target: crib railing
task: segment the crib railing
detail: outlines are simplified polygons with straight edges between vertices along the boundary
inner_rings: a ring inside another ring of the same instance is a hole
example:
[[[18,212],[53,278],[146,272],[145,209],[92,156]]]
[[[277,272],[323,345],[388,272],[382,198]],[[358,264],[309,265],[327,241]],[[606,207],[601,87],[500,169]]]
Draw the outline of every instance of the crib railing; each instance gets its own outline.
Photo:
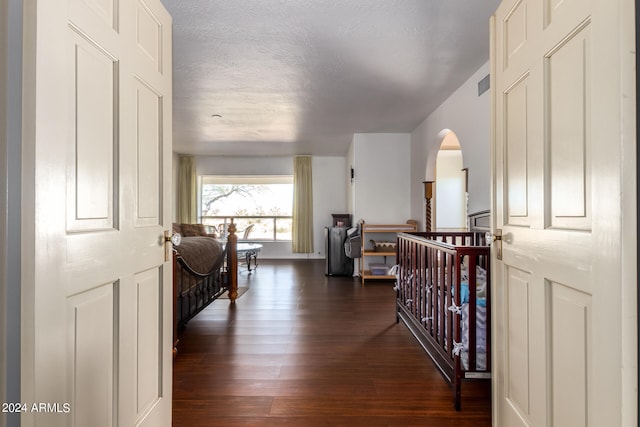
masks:
[[[460,384],[463,378],[482,377],[476,373],[488,373],[490,365],[490,337],[489,248],[484,245],[484,235],[480,233],[459,232],[451,233],[434,232],[430,233],[399,233],[397,240],[397,318],[405,323],[442,372],[445,378],[454,385],[454,397],[456,408],[460,408]],[[487,273],[486,288],[487,338],[485,367],[479,367],[477,361],[477,327],[468,327],[468,346],[464,349],[467,368],[461,363],[462,337],[462,274],[466,271],[465,281],[468,289],[467,325],[476,325],[477,285],[477,267],[481,267]]]
[[[486,233],[478,232],[414,232],[410,233],[405,233],[415,237],[422,237],[426,239],[438,241],[456,246],[486,246]]]

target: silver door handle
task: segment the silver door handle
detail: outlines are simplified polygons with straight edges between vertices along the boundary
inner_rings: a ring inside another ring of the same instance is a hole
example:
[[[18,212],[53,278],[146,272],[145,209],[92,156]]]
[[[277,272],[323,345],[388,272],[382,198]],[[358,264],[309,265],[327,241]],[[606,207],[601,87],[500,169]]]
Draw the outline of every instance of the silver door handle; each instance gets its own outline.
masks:
[[[490,233],[492,232],[487,232],[485,236],[488,245],[490,246],[497,241],[496,248],[497,252],[496,257],[498,260],[502,260],[502,243],[503,239],[502,236],[502,229],[495,229],[495,234]]]

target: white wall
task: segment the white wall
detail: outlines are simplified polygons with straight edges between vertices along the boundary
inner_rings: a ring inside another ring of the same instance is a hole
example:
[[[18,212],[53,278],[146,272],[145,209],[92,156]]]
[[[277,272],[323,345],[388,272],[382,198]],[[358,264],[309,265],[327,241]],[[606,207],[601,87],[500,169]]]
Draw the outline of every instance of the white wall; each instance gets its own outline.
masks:
[[[247,156],[237,157],[215,156],[196,156],[196,168],[199,175],[293,175],[293,162],[292,157],[255,157]]]
[[[489,73],[489,63],[487,62],[476,72],[411,133],[411,207],[412,217],[424,218],[424,198],[422,181],[435,181],[435,168],[437,156],[442,138],[437,136],[442,130],[449,129],[455,132],[462,148],[464,165],[469,171],[469,213],[490,209],[490,90],[478,97],[477,83]]]
[[[353,192],[353,220],[356,222],[362,219],[369,223],[404,223],[411,218],[410,203],[410,156],[411,141],[410,134],[355,134],[353,142],[353,161],[355,172],[355,176],[352,188]]]
[[[344,157],[312,157],[313,176],[314,232],[314,254],[292,254],[290,242],[265,242],[260,258],[325,258],[324,239],[324,227],[330,225],[332,220],[331,213],[347,213],[347,167]],[[293,175],[293,157],[236,157],[196,156],[196,167],[198,175]],[[174,154],[174,169],[177,169],[178,156]],[[174,188],[177,188],[177,171],[174,175]]]

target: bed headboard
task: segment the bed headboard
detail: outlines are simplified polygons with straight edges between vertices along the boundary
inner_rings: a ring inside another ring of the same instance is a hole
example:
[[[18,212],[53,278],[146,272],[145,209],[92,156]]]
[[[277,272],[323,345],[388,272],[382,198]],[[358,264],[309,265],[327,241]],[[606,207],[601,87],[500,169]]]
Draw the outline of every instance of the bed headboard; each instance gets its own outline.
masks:
[[[486,232],[490,231],[490,210],[485,210],[474,213],[468,215],[469,231],[476,232]]]

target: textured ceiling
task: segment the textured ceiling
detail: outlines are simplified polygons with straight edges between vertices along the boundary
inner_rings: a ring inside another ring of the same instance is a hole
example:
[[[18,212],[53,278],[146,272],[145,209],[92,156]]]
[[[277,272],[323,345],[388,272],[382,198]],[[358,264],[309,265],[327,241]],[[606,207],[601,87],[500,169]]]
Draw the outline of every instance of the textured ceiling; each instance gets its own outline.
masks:
[[[489,19],[500,0],[162,0],[173,17],[174,151],[187,154],[237,155],[288,155],[293,154],[344,155],[355,132],[410,132],[489,58]]]

